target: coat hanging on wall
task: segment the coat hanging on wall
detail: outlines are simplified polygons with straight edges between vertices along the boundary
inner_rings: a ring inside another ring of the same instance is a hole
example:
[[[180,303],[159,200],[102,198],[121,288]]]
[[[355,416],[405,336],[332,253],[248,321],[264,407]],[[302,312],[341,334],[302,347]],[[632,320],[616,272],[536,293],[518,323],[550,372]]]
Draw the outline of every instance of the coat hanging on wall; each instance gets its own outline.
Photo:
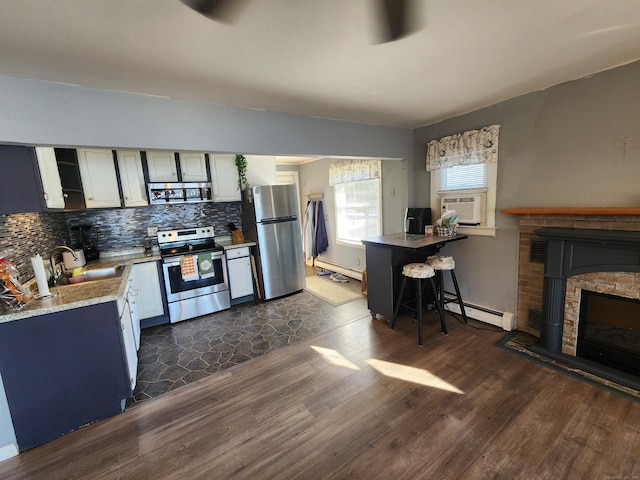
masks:
[[[310,195],[305,212],[303,228],[305,260],[312,261],[320,254],[327,250],[328,246],[328,240],[324,216],[322,194]]]

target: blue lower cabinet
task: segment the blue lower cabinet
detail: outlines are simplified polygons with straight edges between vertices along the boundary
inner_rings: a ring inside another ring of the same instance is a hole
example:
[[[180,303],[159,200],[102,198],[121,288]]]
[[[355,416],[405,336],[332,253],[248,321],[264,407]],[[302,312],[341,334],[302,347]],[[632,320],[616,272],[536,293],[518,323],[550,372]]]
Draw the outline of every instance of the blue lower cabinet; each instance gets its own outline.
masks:
[[[122,412],[123,399],[128,398],[131,393],[123,350],[122,338],[116,302],[111,302],[17,320],[0,324],[0,370],[3,380],[19,449],[23,451],[61,436],[86,425]]]

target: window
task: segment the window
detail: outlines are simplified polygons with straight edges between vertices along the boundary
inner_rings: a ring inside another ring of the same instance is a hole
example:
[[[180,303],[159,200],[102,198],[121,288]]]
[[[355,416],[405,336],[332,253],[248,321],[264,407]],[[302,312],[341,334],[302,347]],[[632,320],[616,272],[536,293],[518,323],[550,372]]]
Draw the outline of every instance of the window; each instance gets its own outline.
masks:
[[[449,191],[473,189],[486,189],[487,185],[487,163],[472,165],[463,165],[450,167],[437,170],[440,174],[440,178],[439,191]]]
[[[368,237],[379,236],[382,231],[381,186],[381,165],[379,160],[353,159],[355,160],[341,160],[331,164],[329,170],[329,185],[334,187],[334,196],[336,227],[336,242],[362,246],[361,240]]]
[[[381,234],[381,222],[380,179],[369,180],[337,184],[334,187],[334,194],[336,210],[336,241],[340,242],[360,245],[362,239],[379,235]]]
[[[427,170],[431,172],[431,207],[434,212],[441,212],[445,210],[456,210],[460,220],[459,233],[491,236],[495,236],[495,211],[497,187],[497,162],[499,125],[493,125],[479,130],[469,131],[429,142],[427,152]]]

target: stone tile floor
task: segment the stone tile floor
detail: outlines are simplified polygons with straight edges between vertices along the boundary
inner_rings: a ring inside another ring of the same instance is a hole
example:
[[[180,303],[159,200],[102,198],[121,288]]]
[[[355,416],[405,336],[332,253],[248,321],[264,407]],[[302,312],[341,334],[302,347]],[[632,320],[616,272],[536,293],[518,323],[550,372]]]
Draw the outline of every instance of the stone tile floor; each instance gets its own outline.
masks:
[[[265,302],[255,301],[235,306],[228,310],[173,324],[166,324],[144,329],[141,335],[137,384],[133,398],[128,401],[128,407],[175,389],[224,369],[345,324],[356,319],[370,315],[365,296],[359,300],[335,307],[307,292],[303,291],[293,295]],[[360,282],[350,279],[348,283],[342,284],[345,288],[360,291]],[[320,269],[307,268],[307,275],[312,275]]]

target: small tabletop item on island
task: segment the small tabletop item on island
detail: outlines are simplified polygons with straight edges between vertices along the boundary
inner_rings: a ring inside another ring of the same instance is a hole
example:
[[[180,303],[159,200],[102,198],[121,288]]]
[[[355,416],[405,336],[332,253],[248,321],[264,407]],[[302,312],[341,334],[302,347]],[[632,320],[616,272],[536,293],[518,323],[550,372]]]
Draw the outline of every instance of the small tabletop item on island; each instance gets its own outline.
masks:
[[[27,298],[22,286],[18,279],[18,271],[14,264],[11,263],[5,259],[5,252],[0,252],[0,298],[10,307],[15,310],[19,310],[26,304]]]
[[[425,228],[425,236],[427,236],[429,237],[434,235],[434,226],[432,225],[426,225]]]
[[[453,210],[448,210],[443,213],[441,218],[437,220],[436,225],[436,231],[439,236],[452,237],[456,235],[458,227],[458,218],[457,213]]]

